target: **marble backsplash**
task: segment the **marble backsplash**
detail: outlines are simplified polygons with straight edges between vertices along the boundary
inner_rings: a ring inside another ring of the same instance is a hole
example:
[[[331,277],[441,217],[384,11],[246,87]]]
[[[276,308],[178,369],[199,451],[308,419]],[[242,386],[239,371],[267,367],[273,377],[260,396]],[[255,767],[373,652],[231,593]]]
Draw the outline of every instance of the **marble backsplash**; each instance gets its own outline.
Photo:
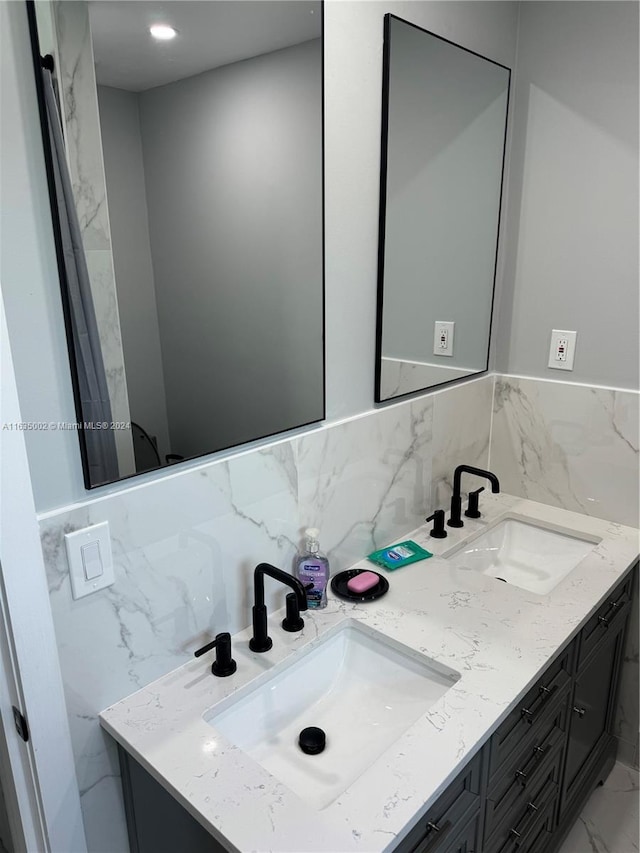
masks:
[[[617,390],[529,378],[503,376],[496,378],[490,457],[491,470],[499,476],[503,490],[509,493],[635,527],[640,527],[639,510],[639,412],[640,396],[637,392]],[[639,767],[639,669],[638,591],[636,587],[624,657],[615,729],[619,742],[619,758],[626,764]]]
[[[117,758],[113,745],[98,726],[97,712],[185,661],[197,647],[220,630],[236,631],[250,622],[252,570],[263,559],[289,570],[305,526],[318,526],[334,572],[416,527],[435,506],[448,507],[453,468],[462,461],[496,471],[504,491],[637,526],[637,413],[638,395],[537,380],[497,377],[490,376],[313,430],[224,460],[197,466],[41,517],[40,524],[87,836],[92,853],[128,850]],[[112,587],[78,601],[72,600],[63,533],[105,520],[110,523],[117,582]],[[616,726],[622,761],[638,764],[638,607],[636,595],[625,659]],[[274,585],[267,589],[270,607],[282,605],[282,592]]]
[[[506,492],[634,527],[639,527],[639,396],[637,392],[623,391],[559,382],[503,376],[496,379],[491,449],[492,466]]]
[[[436,505],[448,498],[453,467],[461,462],[487,467],[494,377],[488,375],[470,383],[382,409],[220,461],[177,472],[41,518],[40,525],[88,843],[92,853],[128,850],[117,759],[113,744],[99,728],[97,712],[184,662],[198,646],[220,630],[236,631],[250,623],[252,569],[260,560],[290,569],[305,526],[318,526],[334,572],[418,526]],[[102,521],[109,521],[117,582],[107,589],[75,602],[71,596],[63,533]],[[268,605],[282,606],[283,593],[272,585]]]
[[[476,374],[481,371],[475,368],[456,367],[433,363],[410,361],[388,357],[381,357],[381,399],[386,400],[451,381]]]

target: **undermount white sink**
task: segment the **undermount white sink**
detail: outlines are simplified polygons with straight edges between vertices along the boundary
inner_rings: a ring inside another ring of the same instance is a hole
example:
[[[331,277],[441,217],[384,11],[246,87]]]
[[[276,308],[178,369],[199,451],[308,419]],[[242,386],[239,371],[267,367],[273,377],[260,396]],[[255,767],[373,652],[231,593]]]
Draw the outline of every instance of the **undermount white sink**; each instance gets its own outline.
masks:
[[[537,525],[529,520],[509,516],[479,535],[468,540],[444,555],[452,567],[464,570],[474,570],[539,595],[548,594],[582,561],[601,540],[597,537],[568,530]]]
[[[256,682],[208,711],[203,718],[226,739],[241,749],[315,809],[324,809],[341,794],[396,740],[450,689],[460,677],[459,673],[424,656],[364,625],[348,619],[305,654],[304,649],[288,661],[261,676]],[[315,756],[303,753],[298,744],[299,731],[310,726],[322,728],[326,735],[326,749]]]

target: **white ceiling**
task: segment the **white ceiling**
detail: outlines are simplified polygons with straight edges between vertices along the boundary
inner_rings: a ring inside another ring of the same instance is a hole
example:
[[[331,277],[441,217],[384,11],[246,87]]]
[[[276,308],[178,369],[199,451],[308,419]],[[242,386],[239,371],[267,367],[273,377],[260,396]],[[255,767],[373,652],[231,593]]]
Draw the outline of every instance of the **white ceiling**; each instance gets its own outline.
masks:
[[[321,2],[315,0],[193,0],[90,0],[89,5],[97,80],[99,84],[134,91],[141,91],[197,74],[210,69],[319,37],[321,33]],[[150,26],[157,23],[168,24],[178,30],[178,36],[171,41],[161,42],[152,38],[148,31]]]

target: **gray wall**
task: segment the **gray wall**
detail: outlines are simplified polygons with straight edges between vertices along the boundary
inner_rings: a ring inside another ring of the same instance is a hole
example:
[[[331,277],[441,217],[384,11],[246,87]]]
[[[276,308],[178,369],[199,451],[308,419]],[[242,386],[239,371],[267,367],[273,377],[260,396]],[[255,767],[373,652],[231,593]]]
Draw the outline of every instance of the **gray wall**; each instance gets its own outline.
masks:
[[[383,20],[385,12],[390,12],[511,67],[515,61],[518,14],[518,4],[509,2],[417,2],[410,0],[399,2],[350,2],[343,0],[325,5],[326,167],[327,386],[329,414],[334,417],[350,415],[370,408],[373,398],[378,226]]]
[[[109,87],[98,86],[98,99],[116,286],[130,406],[131,418],[157,438],[160,455],[170,452],[170,448],[157,312],[149,238],[147,208],[137,94]]]
[[[383,353],[389,357],[483,370],[487,365],[509,76],[505,69],[402,22],[391,19],[391,44],[384,295]],[[453,357],[434,357],[434,325],[437,320],[456,321]]]
[[[638,388],[638,4],[627,2],[522,2],[521,9],[507,235],[508,259],[500,308],[497,367],[502,372],[631,388]],[[551,328],[578,330],[574,372],[568,373],[546,368]]]
[[[140,95],[140,113],[152,251],[172,451],[187,456],[226,446],[322,418],[322,215],[321,44],[314,40],[146,91]]]

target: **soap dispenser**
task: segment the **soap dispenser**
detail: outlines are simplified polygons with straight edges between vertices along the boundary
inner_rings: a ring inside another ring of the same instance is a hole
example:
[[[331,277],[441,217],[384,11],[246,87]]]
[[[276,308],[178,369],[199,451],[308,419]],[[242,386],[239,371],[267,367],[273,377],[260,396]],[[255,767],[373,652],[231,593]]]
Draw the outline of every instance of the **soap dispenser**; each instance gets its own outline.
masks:
[[[320,550],[318,538],[319,534],[318,529],[310,528],[305,531],[306,544],[304,553],[300,554],[296,559],[295,572],[296,576],[307,589],[307,603],[309,609],[319,609],[327,606],[327,596],[326,591],[330,573],[328,559]]]

